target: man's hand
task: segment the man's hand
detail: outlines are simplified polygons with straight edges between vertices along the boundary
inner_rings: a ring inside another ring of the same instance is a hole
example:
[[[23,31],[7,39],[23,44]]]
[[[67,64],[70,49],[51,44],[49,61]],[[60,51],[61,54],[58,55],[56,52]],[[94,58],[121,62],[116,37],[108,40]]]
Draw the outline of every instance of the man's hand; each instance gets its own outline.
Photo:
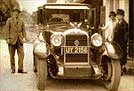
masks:
[[[6,43],[9,44],[10,42],[9,38],[8,40],[7,38]]]
[[[23,41],[24,44],[26,41],[26,39],[24,37],[22,41]]]

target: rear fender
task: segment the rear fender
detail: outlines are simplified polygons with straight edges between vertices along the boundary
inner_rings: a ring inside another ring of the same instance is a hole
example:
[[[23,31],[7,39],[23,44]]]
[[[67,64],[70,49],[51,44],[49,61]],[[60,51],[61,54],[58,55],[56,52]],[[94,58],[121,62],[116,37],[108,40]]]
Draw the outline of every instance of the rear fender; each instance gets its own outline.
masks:
[[[110,58],[114,59],[118,59],[122,58],[122,54],[123,55],[121,47],[116,43],[114,42],[105,42],[104,45],[105,50],[103,54],[104,55],[108,56]]]

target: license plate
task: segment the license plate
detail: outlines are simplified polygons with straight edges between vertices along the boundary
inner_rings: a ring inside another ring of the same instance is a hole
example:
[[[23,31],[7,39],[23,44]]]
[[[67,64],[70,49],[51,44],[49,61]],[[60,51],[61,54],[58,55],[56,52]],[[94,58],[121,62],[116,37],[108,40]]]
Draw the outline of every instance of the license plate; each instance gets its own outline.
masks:
[[[65,48],[65,52],[68,54],[87,54],[88,52],[88,47],[84,46],[76,46],[78,47],[75,46],[73,47],[67,47]]]

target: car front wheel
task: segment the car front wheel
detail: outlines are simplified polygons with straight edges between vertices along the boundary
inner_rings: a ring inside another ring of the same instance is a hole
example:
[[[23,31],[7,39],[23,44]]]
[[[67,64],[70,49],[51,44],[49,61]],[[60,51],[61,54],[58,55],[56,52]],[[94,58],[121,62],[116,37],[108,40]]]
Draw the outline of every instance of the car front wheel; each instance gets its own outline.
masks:
[[[103,61],[102,65],[103,73],[103,79],[105,88],[110,91],[116,91],[117,90],[120,83],[121,73],[121,69],[120,62],[121,61],[117,60],[109,59],[111,60],[107,60]]]
[[[38,58],[38,72],[37,70],[38,74],[38,81],[37,86],[39,90],[44,90],[46,87],[47,73],[48,73],[47,70],[47,63],[46,59]]]

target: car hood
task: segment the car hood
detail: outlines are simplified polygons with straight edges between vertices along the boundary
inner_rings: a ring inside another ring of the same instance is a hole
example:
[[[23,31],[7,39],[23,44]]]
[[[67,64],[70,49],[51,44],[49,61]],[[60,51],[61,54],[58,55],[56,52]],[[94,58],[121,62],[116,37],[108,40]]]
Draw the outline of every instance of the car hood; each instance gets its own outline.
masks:
[[[49,30],[53,32],[63,32],[67,30],[72,28],[73,27],[69,24],[52,24],[50,25],[49,23],[48,27],[49,25],[48,30]]]
[[[63,35],[74,34],[83,34],[88,35],[88,34],[84,29],[83,27],[77,28],[72,27],[70,24],[66,24],[62,23],[64,24],[52,24],[47,26],[49,26],[48,29],[50,31],[53,33],[62,33]]]

